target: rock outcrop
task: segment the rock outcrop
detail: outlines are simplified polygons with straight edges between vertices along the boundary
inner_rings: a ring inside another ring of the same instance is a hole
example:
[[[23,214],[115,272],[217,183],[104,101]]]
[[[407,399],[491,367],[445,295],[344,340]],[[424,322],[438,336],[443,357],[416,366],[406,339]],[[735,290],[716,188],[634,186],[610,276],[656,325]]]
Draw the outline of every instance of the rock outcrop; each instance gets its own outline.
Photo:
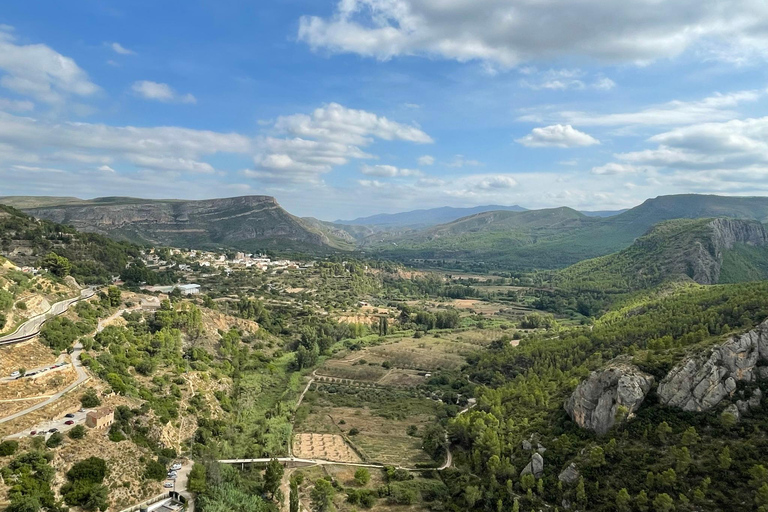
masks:
[[[565,408],[569,415],[580,427],[592,430],[601,435],[609,431],[614,425],[618,416],[622,413],[627,417],[631,416],[640,406],[654,381],[653,377],[642,372],[635,366],[623,361],[614,361],[604,370],[592,373],[588,379],[580,383],[566,403]]]
[[[558,480],[564,483],[568,484],[572,484],[576,482],[580,477],[580,473],[575,463],[571,462],[558,476]]]
[[[544,467],[544,460],[541,454],[537,452],[533,454],[531,460],[521,472],[521,476],[528,474],[533,474],[535,478],[539,478],[543,475]]]
[[[768,320],[755,329],[743,335],[731,337],[724,343],[702,354],[689,357],[672,369],[660,383],[657,392],[661,403],[688,411],[707,411],[717,406],[720,402],[734,393],[738,382],[758,380],[765,373],[763,369],[768,363]]]

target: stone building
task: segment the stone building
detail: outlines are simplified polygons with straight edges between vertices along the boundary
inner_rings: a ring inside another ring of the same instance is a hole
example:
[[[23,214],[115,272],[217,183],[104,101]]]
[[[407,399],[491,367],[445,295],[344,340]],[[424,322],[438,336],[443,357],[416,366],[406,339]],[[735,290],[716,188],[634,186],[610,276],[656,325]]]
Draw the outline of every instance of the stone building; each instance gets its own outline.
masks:
[[[86,426],[93,428],[106,428],[111,426],[114,421],[114,410],[107,407],[103,407],[93,411],[88,412],[86,416]]]

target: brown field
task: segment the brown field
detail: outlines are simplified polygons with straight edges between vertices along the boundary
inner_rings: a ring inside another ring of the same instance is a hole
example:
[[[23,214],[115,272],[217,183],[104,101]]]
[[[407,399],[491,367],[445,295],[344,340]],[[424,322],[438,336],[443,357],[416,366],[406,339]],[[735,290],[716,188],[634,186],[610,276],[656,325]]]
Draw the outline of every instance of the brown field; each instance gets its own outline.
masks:
[[[434,417],[426,414],[415,415],[403,420],[386,419],[374,414],[367,408],[320,406],[315,406],[310,414],[302,424],[296,426],[297,431],[307,432],[331,434],[341,431],[348,434],[352,428],[359,429],[359,434],[347,437],[369,462],[376,462],[395,465],[412,466],[418,463],[428,463],[432,460],[421,448],[421,438],[406,435],[406,429],[411,425],[415,425],[421,429],[425,426],[434,422]]]
[[[344,439],[341,435],[335,434],[307,433],[303,433],[294,436],[293,447],[293,452],[296,457],[328,460],[342,462],[361,462],[362,460],[348,443]]]
[[[29,369],[53,363],[57,360],[50,348],[46,347],[35,338],[31,340],[17,344],[0,347],[0,376],[4,377],[16,370],[23,367]]]
[[[45,395],[51,395],[65,388],[77,379],[77,374],[74,368],[70,364],[68,366],[49,371],[38,376],[4,382],[0,389],[0,400],[24,398],[30,398]]]

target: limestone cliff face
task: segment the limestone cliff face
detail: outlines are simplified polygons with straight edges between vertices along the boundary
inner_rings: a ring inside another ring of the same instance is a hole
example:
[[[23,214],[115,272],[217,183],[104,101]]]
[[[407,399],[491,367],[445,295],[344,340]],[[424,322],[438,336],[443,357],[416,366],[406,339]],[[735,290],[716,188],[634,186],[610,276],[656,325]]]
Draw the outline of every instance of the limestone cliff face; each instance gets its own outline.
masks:
[[[272,196],[244,196],[231,198],[193,201],[176,200],[170,201],[160,201],[119,198],[107,198],[76,204],[39,208],[26,209],[26,214],[60,223],[70,224],[82,231],[95,232],[117,238],[136,242],[193,247],[219,245],[248,248],[286,245],[291,246],[309,245],[320,246],[332,246],[333,242],[325,233],[286,212]]]
[[[715,407],[723,400],[733,394],[739,381],[750,381],[768,377],[768,320],[755,329],[743,335],[731,337],[724,343],[702,354],[689,357],[672,369],[659,385],[657,392],[661,403],[688,411],[708,411]]]
[[[599,434],[606,434],[614,425],[622,407],[626,417],[632,415],[640,406],[654,381],[653,377],[640,371],[636,366],[620,361],[614,361],[605,369],[591,374],[589,378],[581,383],[576,389],[565,404],[566,411],[569,415],[580,427],[592,430]]]

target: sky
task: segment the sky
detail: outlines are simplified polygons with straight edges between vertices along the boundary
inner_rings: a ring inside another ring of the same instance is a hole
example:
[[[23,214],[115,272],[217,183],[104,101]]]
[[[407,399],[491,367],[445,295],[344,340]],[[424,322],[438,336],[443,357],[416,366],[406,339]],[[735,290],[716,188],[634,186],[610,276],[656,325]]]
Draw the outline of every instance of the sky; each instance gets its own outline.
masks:
[[[291,213],[331,220],[441,206],[520,205],[529,208],[568,206],[583,210],[610,210],[631,207],[652,196],[683,193],[768,196],[768,4],[763,0],[631,0],[621,3],[592,0],[81,0],[77,2],[4,0],[0,8],[0,195],[111,196],[196,199],[256,194],[272,195]]]

